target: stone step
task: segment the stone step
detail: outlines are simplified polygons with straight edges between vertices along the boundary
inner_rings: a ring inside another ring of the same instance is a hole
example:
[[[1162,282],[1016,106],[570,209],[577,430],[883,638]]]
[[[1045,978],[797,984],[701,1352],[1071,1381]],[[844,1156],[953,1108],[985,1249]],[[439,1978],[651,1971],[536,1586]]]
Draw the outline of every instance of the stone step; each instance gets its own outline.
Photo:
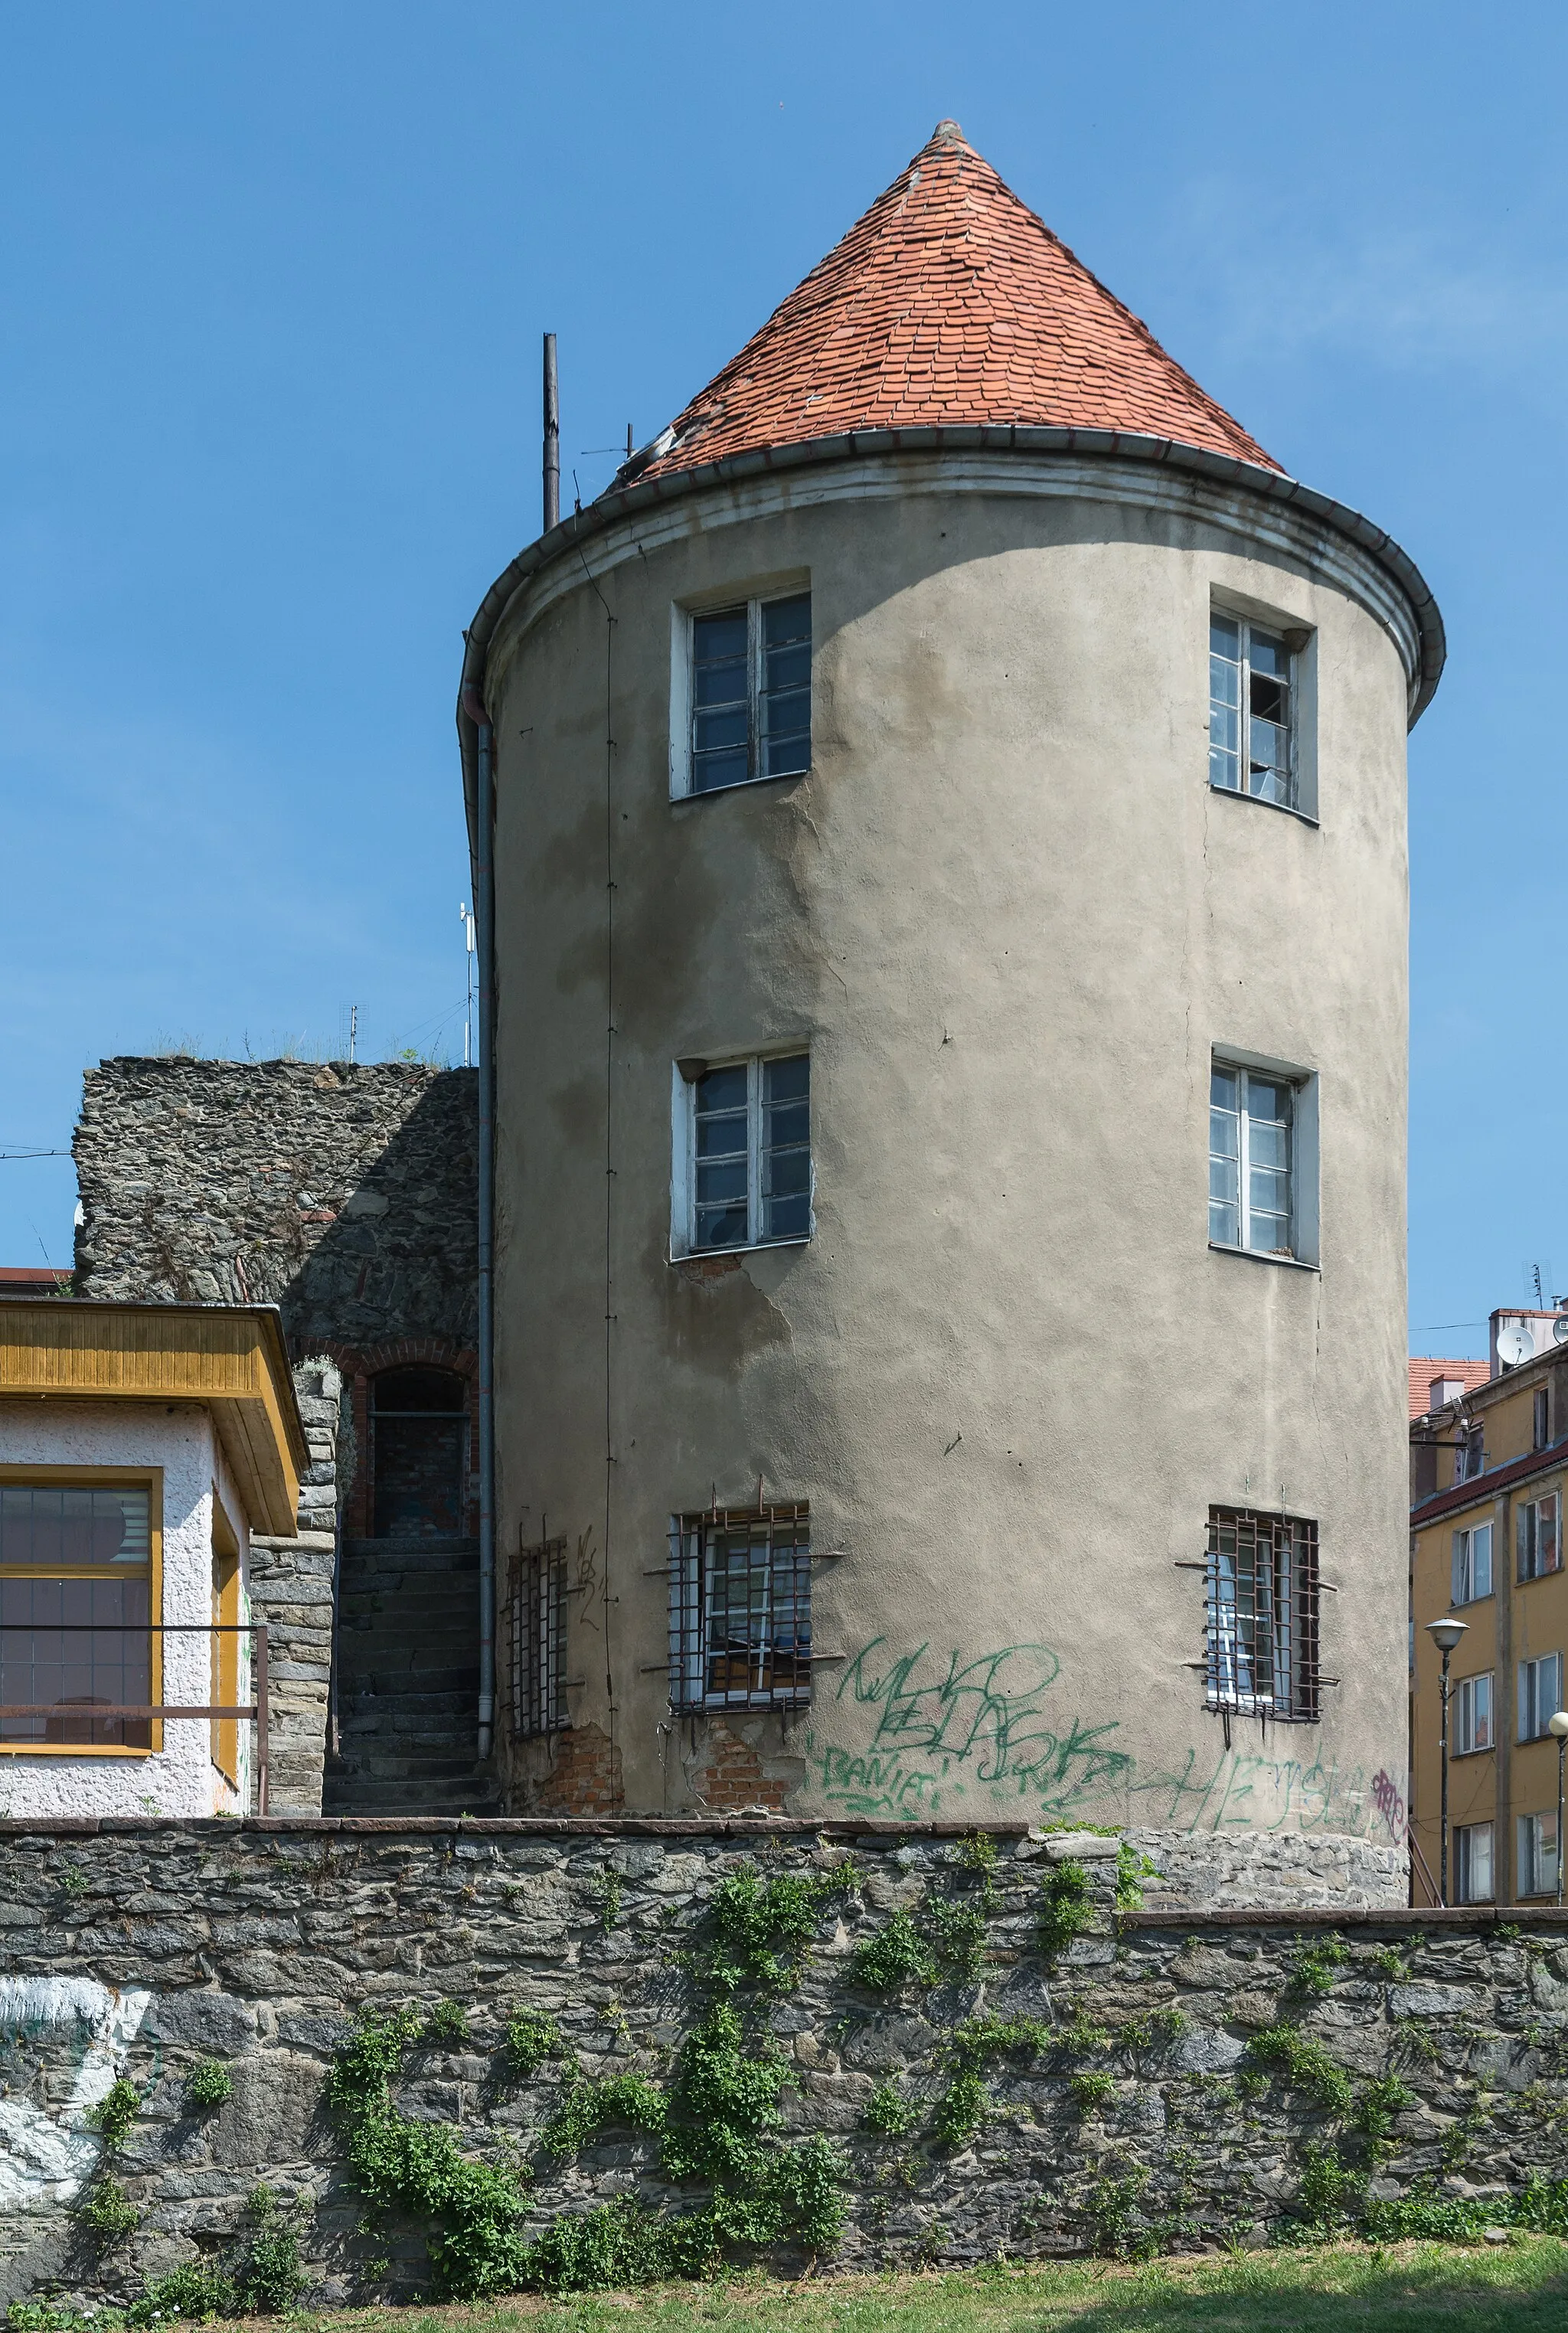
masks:
[[[341,1723],[380,1719],[389,1711],[396,1713],[399,1719],[412,1714],[464,1716],[475,1710],[477,1672],[471,1690],[460,1685],[447,1689],[434,1685],[421,1673],[415,1686],[405,1681],[390,1688],[377,1682],[356,1681],[351,1691],[341,1685],[338,1705]]]
[[[501,1812],[500,1791],[493,1777],[470,1777],[460,1781],[412,1785],[396,1781],[372,1781],[357,1778],[328,1779],[322,1810],[329,1815],[371,1815],[386,1817],[456,1816],[485,1817]]]

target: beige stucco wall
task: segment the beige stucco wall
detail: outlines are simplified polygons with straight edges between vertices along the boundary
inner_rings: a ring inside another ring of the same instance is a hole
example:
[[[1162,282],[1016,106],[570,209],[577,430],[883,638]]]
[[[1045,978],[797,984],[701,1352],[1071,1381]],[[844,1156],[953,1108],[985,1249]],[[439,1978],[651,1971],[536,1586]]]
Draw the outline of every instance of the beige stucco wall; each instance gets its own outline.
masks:
[[[1404,1773],[1406,821],[1407,610],[1367,560],[1217,485],[1073,486],[1063,466],[927,464],[789,488],[715,488],[636,537],[555,562],[508,613],[489,657],[496,753],[498,1548],[564,1533],[572,1550],[572,1723],[614,1733],[629,1809],[689,1807],[707,1728],[668,1714],[664,1563],[670,1512],[755,1496],[811,1501],[818,1670],[811,1711],[737,1723],[797,1811],[1091,1819],[1184,1829],[1276,1827],[1383,1837],[1372,1778]],[[800,1040],[812,1047],[816,1236],[719,1269],[669,1262],[671,1062]],[[809,572],[814,623],[813,765],[809,777],[672,804],[668,782],[671,602]],[[1202,1573],[1208,1505],[1227,1501],[1316,1517],[1324,1571],[1322,1724],[1223,1731],[1201,1704]],[[1207,1083],[1215,1046],[1297,1062],[1322,1079],[1322,1272],[1211,1252],[1207,1240]],[[1216,589],[1313,628],[1320,826],[1207,788],[1207,615]],[[614,899],[614,994],[606,1147],[607,900]]]

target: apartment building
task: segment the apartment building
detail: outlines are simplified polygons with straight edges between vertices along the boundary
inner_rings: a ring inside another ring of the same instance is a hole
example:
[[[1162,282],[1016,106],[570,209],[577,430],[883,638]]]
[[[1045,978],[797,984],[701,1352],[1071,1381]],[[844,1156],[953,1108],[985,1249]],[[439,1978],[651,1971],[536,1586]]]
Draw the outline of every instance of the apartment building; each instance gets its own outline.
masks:
[[[1568,1647],[1568,1583],[1563,1565],[1563,1497],[1568,1484],[1568,1313],[1513,1310],[1492,1315],[1491,1376],[1481,1385],[1464,1386],[1448,1363],[1435,1363],[1426,1413],[1411,1423],[1410,1821],[1418,1900],[1432,1900],[1440,1860],[1441,1658],[1427,1624],[1451,1613],[1467,1629],[1450,1659],[1449,1901],[1508,1903],[1554,1896],[1558,1883],[1558,1752],[1548,1721],[1564,1704],[1564,1654]]]

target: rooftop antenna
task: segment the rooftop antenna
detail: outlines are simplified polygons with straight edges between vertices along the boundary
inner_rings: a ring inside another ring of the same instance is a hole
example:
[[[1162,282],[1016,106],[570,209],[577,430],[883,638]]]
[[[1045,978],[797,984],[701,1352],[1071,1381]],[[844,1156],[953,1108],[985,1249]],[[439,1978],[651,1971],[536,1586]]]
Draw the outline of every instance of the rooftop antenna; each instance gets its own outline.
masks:
[[[558,524],[560,516],[560,437],[556,337],[553,331],[544,334],[544,425],[543,504],[544,531],[548,532]]]
[[[466,952],[466,1003],[464,1034],[464,1068],[472,1067],[472,1024],[476,941],[475,918],[467,903],[459,903],[459,914],[464,930]]]

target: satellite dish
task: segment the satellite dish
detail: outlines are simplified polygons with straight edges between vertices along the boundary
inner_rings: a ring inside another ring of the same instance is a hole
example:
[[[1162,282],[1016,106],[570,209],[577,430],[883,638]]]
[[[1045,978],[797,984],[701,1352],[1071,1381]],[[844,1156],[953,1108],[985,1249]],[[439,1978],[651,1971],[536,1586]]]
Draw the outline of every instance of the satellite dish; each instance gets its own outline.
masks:
[[[1517,1367],[1532,1357],[1534,1349],[1533,1340],[1520,1323],[1515,1323],[1501,1330],[1497,1335],[1496,1347],[1499,1359],[1506,1367]]]
[[[1554,1340],[1558,1343],[1568,1342],[1568,1315],[1561,1315],[1554,1320],[1553,1330]]]

